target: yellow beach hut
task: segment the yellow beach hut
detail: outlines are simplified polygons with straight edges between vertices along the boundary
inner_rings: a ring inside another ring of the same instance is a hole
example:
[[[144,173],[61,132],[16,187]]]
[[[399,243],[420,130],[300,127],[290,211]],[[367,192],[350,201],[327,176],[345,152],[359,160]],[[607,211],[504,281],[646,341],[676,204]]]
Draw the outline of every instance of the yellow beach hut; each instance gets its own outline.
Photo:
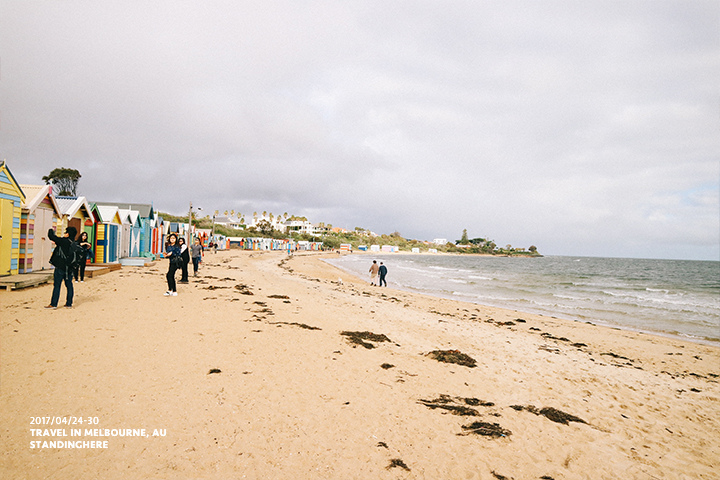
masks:
[[[58,235],[62,235],[67,227],[74,226],[78,234],[84,231],[88,223],[92,224],[94,218],[90,207],[86,198],[82,196],[78,197],[68,197],[59,196],[55,197],[62,216],[58,225]]]
[[[19,273],[27,273],[51,268],[50,261],[53,245],[47,235],[49,229],[55,227],[62,216],[55,198],[52,194],[52,185],[20,185],[26,195],[26,199],[22,206],[19,267]]]
[[[119,214],[119,209],[115,206],[104,206],[95,204],[94,211],[97,215],[98,222],[96,228],[97,232],[96,239],[95,259],[96,263],[117,263],[120,257],[122,220]]]
[[[20,225],[22,204],[25,200],[25,195],[4,161],[0,165],[0,276],[15,274],[19,273],[20,241]]]

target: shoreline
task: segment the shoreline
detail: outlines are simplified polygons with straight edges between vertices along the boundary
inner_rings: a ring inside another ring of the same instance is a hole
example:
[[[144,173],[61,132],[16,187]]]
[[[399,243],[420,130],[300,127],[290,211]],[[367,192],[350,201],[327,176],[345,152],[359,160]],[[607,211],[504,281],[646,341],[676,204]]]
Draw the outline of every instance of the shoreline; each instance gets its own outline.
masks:
[[[396,289],[419,295],[427,295],[434,298],[440,298],[487,307],[506,309],[529,314],[547,316],[553,318],[558,318],[566,321],[599,326],[612,329],[616,329],[682,341],[713,347],[720,348],[720,341],[686,334],[639,328],[621,324],[617,324],[593,318],[582,318],[563,313],[550,313],[539,310],[533,311],[529,309],[516,309],[508,305],[494,305],[466,300],[452,294],[430,293],[416,291],[409,287],[395,286]],[[362,253],[376,253],[378,257],[384,255],[383,259],[390,258],[398,253],[402,254],[419,255],[423,254],[413,254],[409,252],[386,253],[380,252],[358,252]],[[342,272],[359,280],[365,281],[354,272],[325,262]],[[334,259],[339,258],[325,252],[322,258]],[[506,257],[502,256],[478,254],[473,256],[498,257]],[[462,256],[466,254],[445,253],[445,255]],[[573,255],[566,258],[575,258]]]
[[[499,474],[508,478],[714,478],[720,457],[712,439],[720,438],[720,348],[392,289],[371,289],[366,283],[321,259],[326,254],[229,251],[206,255],[199,276],[178,287],[178,297],[163,297],[166,260],[151,267],[126,267],[77,285],[75,309],[44,310],[52,286],[0,292],[3,314],[0,323],[0,472],[11,478],[310,478],[470,478],[494,480]],[[71,417],[99,419],[87,429],[146,429],[148,437],[73,437],[70,425],[41,427],[67,430],[68,438],[30,435],[32,417]],[[30,441],[108,441],[107,448],[30,448]],[[458,361],[464,355],[476,362],[472,366],[435,359]]]

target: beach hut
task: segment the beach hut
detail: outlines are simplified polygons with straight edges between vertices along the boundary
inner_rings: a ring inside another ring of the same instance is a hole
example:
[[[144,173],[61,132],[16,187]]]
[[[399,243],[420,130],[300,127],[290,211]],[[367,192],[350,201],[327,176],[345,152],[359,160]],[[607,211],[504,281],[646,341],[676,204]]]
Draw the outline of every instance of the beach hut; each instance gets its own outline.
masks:
[[[130,220],[131,228],[130,248],[129,257],[141,257],[141,237],[143,230],[143,228],[139,212],[135,210],[128,210],[128,215]]]
[[[133,218],[132,220],[134,235],[131,239],[130,244],[130,256],[138,256],[150,257],[160,252],[154,246],[157,242],[152,238],[156,233],[154,230],[157,224],[157,217],[152,204],[104,202],[94,202],[99,206],[114,206],[121,210],[138,211],[138,219]],[[133,255],[133,242],[138,240],[136,234],[139,229],[139,245],[137,249],[138,253]]]
[[[342,251],[352,252],[352,245],[350,244],[341,244],[339,250]]]
[[[58,224],[58,232],[64,232],[67,227],[71,226],[75,228],[79,235],[82,231],[87,231],[87,228],[91,229],[94,224],[94,218],[92,214],[91,208],[88,203],[86,198],[81,196],[77,197],[56,196],[56,201],[59,209],[62,215]]]
[[[22,212],[20,228],[20,244],[19,273],[27,273],[51,268],[50,259],[53,246],[47,235],[48,230],[56,226],[62,215],[56,200],[52,193],[52,185],[20,185],[27,198],[22,205]]]
[[[159,216],[151,220],[151,236],[150,243],[151,241],[150,250],[151,253],[157,255],[163,252],[164,238],[165,231],[164,220],[162,217]]]
[[[129,210],[122,209],[118,208],[118,214],[121,220],[120,249],[119,258],[125,258],[130,256],[130,246],[132,239],[132,220],[130,216]]]
[[[111,206],[100,206],[96,204],[93,208],[97,215],[98,222],[96,227],[95,260],[96,263],[117,263],[119,259],[121,243],[121,235],[122,221],[118,212],[118,208]]]
[[[0,276],[15,274],[19,273],[20,241],[20,224],[22,213],[22,205],[26,198],[22,189],[15,179],[4,161],[0,162]]]

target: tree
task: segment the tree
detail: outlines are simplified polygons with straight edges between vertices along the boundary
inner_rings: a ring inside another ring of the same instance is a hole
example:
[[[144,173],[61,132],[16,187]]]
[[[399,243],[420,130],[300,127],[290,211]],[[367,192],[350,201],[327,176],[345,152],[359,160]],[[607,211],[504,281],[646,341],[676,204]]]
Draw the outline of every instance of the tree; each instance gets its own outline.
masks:
[[[48,185],[52,183],[53,186],[59,190],[55,195],[62,196],[76,196],[77,185],[81,175],[76,169],[62,168],[56,168],[51,171],[49,175],[42,177],[42,180]]]
[[[537,247],[533,245],[532,244],[529,248],[529,251],[534,254],[537,252]]]
[[[272,225],[268,220],[262,219],[257,224],[257,230],[261,232],[262,234],[267,235],[271,235],[274,229]]]
[[[469,243],[467,231],[467,229],[463,229],[462,236],[460,241],[459,244],[466,245]]]

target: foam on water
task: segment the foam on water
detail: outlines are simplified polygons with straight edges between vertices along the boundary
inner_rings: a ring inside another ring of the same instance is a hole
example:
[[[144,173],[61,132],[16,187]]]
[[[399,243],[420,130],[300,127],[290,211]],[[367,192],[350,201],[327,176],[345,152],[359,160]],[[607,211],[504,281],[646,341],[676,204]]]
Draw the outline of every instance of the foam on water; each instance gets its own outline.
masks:
[[[388,254],[370,258],[366,255],[348,255],[327,261],[365,279],[372,259],[383,260],[388,268],[388,282],[396,287],[427,294],[496,306],[655,333],[680,336],[687,339],[720,345],[720,262],[632,259],[560,257],[525,258],[430,255],[396,255]]]

